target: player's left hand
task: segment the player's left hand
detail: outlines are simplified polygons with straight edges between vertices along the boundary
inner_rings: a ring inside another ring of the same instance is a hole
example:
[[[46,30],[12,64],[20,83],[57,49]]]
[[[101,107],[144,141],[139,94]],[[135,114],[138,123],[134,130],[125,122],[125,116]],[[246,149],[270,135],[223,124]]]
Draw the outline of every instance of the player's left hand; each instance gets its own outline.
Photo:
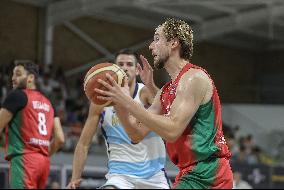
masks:
[[[146,58],[142,55],[140,55],[140,59],[143,66],[142,68],[140,64],[137,65],[139,73],[139,75],[143,83],[147,86],[153,85],[154,84],[153,75],[153,69]]]
[[[67,189],[75,189],[80,186],[80,184],[82,180],[83,179],[76,179],[78,180],[74,180],[69,183],[66,188]]]

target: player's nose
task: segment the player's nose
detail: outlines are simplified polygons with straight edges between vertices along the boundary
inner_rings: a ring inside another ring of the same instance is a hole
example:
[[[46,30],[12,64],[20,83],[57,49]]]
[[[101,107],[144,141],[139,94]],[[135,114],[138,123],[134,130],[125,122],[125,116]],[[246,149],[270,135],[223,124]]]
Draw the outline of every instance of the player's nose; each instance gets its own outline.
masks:
[[[121,66],[125,73],[126,72],[128,71],[128,69],[126,65],[122,65],[124,66]]]
[[[13,84],[14,82],[15,84],[16,79],[17,78],[13,75],[11,80]]]
[[[152,51],[153,49],[153,41],[149,46],[149,50]]]

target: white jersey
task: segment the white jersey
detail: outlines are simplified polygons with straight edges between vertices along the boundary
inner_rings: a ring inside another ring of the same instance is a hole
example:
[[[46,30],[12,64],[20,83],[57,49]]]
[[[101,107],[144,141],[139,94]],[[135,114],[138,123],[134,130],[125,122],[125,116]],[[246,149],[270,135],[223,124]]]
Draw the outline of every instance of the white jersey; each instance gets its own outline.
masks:
[[[101,117],[100,124],[101,129],[104,136],[107,144],[109,160],[108,163],[108,174],[123,174],[137,177],[142,178],[148,178],[154,175],[159,172],[164,168],[166,160],[166,156],[165,145],[163,141],[160,136],[153,132],[150,132],[142,141],[137,144],[133,144],[124,129],[122,125],[121,125],[113,107],[105,107]],[[139,97],[140,91],[144,85],[137,82],[134,94],[134,100],[138,102],[142,105],[142,103]]]

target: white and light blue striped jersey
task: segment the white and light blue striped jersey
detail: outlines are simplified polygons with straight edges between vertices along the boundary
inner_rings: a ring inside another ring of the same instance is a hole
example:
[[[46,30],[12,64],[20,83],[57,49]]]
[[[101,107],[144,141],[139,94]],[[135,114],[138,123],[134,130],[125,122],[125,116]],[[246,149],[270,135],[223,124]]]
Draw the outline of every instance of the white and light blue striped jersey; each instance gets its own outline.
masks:
[[[106,107],[103,112],[101,118],[99,126],[101,127],[104,136],[107,144],[109,161],[108,162],[108,167],[109,169],[108,174],[122,174],[134,176],[140,178],[148,178],[154,175],[165,167],[166,157],[165,145],[163,141],[160,136],[153,132],[150,132],[142,141],[137,144],[133,144],[124,129],[121,125],[113,107]],[[143,106],[139,98],[140,92],[144,85],[137,82],[134,94],[134,100],[138,102]]]

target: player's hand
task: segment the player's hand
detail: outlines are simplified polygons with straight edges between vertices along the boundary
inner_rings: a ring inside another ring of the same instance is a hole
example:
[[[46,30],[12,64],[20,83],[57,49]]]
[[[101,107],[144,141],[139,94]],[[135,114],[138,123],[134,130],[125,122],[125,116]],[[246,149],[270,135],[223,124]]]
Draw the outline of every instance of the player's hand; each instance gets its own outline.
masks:
[[[140,64],[137,65],[139,73],[139,75],[143,83],[147,86],[153,85],[154,84],[153,75],[153,69],[146,58],[142,55],[140,55],[140,59],[143,66],[143,69]]]
[[[97,96],[97,98],[102,100],[111,101],[115,104],[117,104],[121,106],[125,106],[128,102],[130,98],[132,101],[132,97],[130,96],[130,92],[128,84],[128,79],[127,77],[124,83],[124,86],[122,87],[119,85],[117,83],[111,75],[107,74],[105,75],[110,83],[110,84],[106,81],[99,79],[98,82],[102,84],[108,90],[95,89],[96,92],[100,94],[100,96]]]
[[[74,180],[69,183],[66,188],[67,189],[75,189],[80,186],[80,184],[82,180],[83,179],[76,179],[78,180]]]

